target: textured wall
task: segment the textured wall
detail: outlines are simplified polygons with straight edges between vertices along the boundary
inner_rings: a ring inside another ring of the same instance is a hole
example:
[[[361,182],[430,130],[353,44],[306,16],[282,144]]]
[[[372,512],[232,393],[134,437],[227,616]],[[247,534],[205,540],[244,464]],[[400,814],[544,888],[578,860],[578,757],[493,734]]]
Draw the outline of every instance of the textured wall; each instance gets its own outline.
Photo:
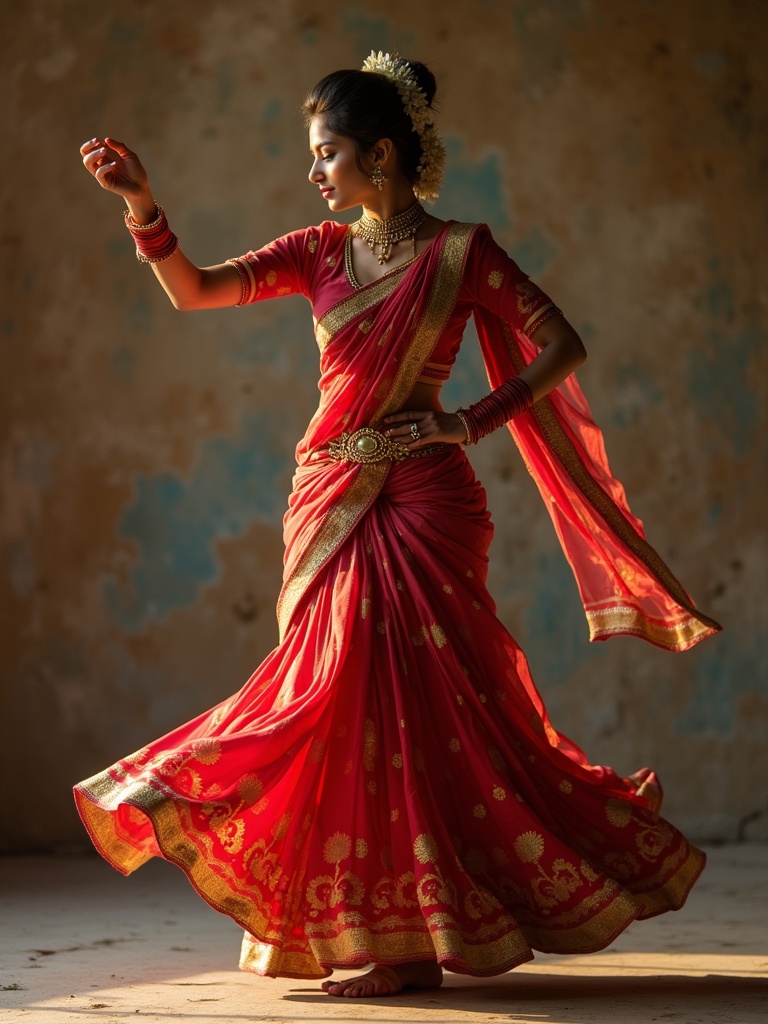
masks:
[[[490,222],[499,239],[564,308],[592,353],[580,376],[607,435],[609,455],[653,541],[706,611],[723,621],[727,631],[690,654],[674,656],[626,638],[590,647],[573,583],[546,516],[510,441],[494,436],[473,454],[497,522],[492,584],[503,617],[524,645],[556,723],[601,760],[628,771],[650,762],[665,776],[669,814],[700,838],[765,834],[768,777],[764,509],[766,454],[766,229],[768,18],[759,0],[482,0],[423,5],[402,1],[322,6],[308,0],[135,3],[122,8],[78,0],[37,0],[2,14],[4,107],[1,494],[3,849],[81,844],[68,786],[236,690],[276,640],[274,613],[281,563],[280,523],[292,470],[292,451],[316,399],[317,357],[305,302],[294,298],[246,310],[182,314],[174,311],[131,251],[118,200],[99,191],[79,165],[78,144],[96,133],[111,133],[137,147],[188,254],[201,263],[217,262],[326,215],[307,179],[308,149],[296,110],[308,85],[334,67],[356,66],[371,48],[393,48],[429,61],[438,75],[451,166],[437,214]],[[447,401],[470,400],[486,390],[475,346],[468,337]]]

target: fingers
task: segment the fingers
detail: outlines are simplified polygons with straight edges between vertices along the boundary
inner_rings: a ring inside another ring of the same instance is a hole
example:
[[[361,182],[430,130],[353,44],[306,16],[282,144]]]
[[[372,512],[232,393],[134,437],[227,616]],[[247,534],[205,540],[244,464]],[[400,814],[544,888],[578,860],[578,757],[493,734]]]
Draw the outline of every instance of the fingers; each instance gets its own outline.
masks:
[[[383,431],[389,438],[407,448],[412,449],[440,440],[440,428],[434,412],[430,411],[404,411],[385,418],[383,422]]]
[[[104,141],[122,158],[126,158],[134,155],[133,153],[125,144],[107,136]]]

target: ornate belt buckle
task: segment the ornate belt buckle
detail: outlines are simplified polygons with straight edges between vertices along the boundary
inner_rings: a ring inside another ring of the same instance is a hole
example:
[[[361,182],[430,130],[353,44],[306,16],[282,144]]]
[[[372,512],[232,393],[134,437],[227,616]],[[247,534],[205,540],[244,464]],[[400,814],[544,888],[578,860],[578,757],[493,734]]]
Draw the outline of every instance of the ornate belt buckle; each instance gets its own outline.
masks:
[[[344,432],[336,439],[328,443],[328,455],[336,461],[343,462],[373,463],[387,459],[401,461],[409,457],[409,451],[373,428],[363,427],[352,433]]]

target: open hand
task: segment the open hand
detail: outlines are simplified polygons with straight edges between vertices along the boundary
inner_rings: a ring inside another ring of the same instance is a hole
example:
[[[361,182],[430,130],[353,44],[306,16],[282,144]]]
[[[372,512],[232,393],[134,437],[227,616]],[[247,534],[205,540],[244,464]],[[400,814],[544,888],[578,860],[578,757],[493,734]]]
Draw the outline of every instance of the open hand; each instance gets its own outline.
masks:
[[[381,430],[391,439],[411,451],[437,442],[448,443],[463,443],[466,437],[466,431],[459,417],[451,413],[432,410],[428,411],[402,411],[383,418]]]

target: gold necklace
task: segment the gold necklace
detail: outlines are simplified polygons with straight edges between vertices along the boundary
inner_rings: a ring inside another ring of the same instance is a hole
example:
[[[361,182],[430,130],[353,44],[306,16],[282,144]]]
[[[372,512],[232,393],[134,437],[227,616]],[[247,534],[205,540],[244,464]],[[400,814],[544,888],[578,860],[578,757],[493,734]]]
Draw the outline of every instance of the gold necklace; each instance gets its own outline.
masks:
[[[365,241],[376,257],[380,265],[384,265],[391,258],[393,245],[403,240],[412,239],[415,253],[415,234],[428,216],[421,203],[417,202],[406,210],[392,217],[382,220],[377,220],[364,212],[361,218],[351,226],[351,232]],[[378,245],[379,249],[378,255],[375,250]]]

